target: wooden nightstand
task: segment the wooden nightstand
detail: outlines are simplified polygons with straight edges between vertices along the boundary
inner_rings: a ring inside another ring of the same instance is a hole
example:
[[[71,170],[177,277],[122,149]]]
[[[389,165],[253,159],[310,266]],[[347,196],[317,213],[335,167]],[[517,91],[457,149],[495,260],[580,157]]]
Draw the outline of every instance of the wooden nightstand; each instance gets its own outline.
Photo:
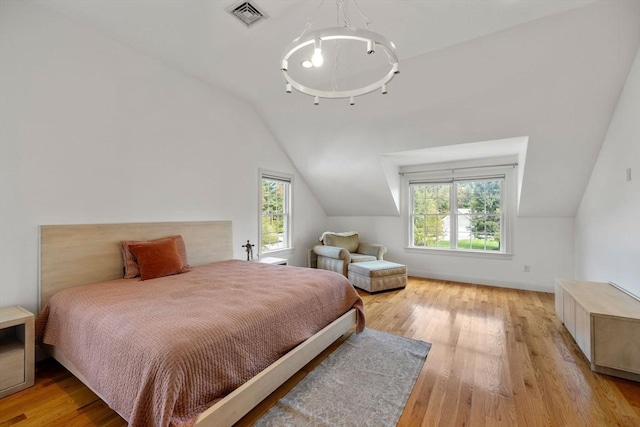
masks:
[[[0,398],[32,386],[34,382],[34,364],[35,350],[34,315],[22,307],[14,306],[0,308]]]
[[[262,258],[256,259],[255,261],[262,263],[270,264],[275,265],[286,265],[288,264],[288,260],[283,258],[271,257],[264,257]]]

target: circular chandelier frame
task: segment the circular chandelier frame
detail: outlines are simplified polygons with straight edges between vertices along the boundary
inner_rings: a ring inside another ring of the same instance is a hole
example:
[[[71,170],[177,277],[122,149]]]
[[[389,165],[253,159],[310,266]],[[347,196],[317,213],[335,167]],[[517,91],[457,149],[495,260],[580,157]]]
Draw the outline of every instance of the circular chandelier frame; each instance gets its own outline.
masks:
[[[385,37],[373,31],[351,27],[331,27],[307,33],[290,43],[282,60],[281,71],[286,83],[286,90],[289,94],[293,88],[304,94],[312,96],[318,98],[340,99],[357,97],[381,89],[384,95],[386,91],[386,84],[392,80],[399,71],[399,65],[395,45]],[[390,69],[386,75],[379,80],[362,87],[346,90],[337,91],[333,90],[329,91],[309,87],[295,80],[288,72],[288,66],[289,58],[297,51],[309,45],[314,44],[318,39],[322,42],[332,40],[352,40],[365,42],[367,49],[367,53],[372,54],[378,46],[385,51],[389,58]]]

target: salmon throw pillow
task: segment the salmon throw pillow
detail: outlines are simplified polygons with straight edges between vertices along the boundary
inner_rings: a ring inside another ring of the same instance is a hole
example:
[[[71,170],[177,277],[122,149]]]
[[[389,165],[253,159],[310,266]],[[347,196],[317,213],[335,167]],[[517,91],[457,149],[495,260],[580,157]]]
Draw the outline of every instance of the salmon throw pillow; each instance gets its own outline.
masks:
[[[146,280],[187,272],[190,269],[184,265],[182,258],[179,254],[175,240],[171,239],[160,239],[162,240],[133,244],[129,246],[137,261],[139,267],[141,279]]]
[[[147,243],[148,241],[134,241],[126,240],[121,242],[123,259],[124,271],[124,278],[128,279],[140,276],[139,266],[134,255],[130,250],[130,246],[134,244]],[[175,241],[179,253],[183,261],[183,265],[187,267],[189,266],[187,258],[185,243],[181,235],[175,235],[149,241],[149,242],[156,242],[161,240],[170,239]]]

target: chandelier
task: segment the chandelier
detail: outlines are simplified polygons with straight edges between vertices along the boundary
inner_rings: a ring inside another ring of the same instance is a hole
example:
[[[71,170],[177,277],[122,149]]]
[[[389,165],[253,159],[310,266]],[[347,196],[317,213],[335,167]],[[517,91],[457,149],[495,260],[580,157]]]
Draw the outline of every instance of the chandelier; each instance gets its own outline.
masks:
[[[319,104],[319,98],[336,99],[349,99],[350,105],[354,105],[356,97],[380,90],[381,94],[387,94],[387,85],[399,71],[398,60],[394,44],[383,36],[370,30],[370,21],[362,12],[356,1],[352,1],[365,23],[366,29],[356,28],[351,25],[345,5],[349,0],[336,0],[337,26],[311,31],[312,19],[308,17],[306,25],[300,36],[292,41],[286,49],[281,64],[281,71],[285,81],[285,89],[288,94],[294,89],[299,92],[313,97],[315,106]],[[379,59],[375,66],[371,67],[366,57],[381,51],[387,56],[383,59]],[[327,67],[329,59],[331,69],[320,72],[323,66]],[[361,68],[349,68],[358,63]],[[363,59],[358,55],[366,52]],[[325,1],[322,0],[316,13]],[[327,54],[327,50],[331,50],[333,54]],[[342,19],[343,25],[339,26]]]

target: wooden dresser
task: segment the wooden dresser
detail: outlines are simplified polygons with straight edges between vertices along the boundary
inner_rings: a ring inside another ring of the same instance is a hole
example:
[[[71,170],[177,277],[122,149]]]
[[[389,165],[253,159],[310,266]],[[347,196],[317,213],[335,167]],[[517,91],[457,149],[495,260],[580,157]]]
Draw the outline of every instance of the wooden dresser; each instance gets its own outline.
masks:
[[[590,363],[593,371],[633,380],[640,381],[640,301],[630,296],[608,283],[591,282],[561,279],[555,279],[555,308],[556,312]]]

